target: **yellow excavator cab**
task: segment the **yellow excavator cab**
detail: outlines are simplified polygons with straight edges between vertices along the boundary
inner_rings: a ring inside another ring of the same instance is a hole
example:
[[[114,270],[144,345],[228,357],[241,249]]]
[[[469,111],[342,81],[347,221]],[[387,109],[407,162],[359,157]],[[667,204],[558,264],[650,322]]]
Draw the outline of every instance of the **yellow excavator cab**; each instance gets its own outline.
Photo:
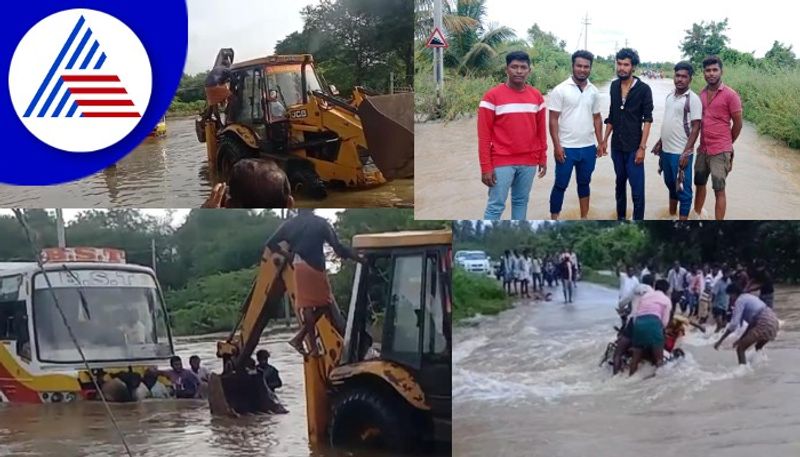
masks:
[[[303,355],[309,439],[311,443],[327,442],[337,446],[369,445],[397,450],[409,450],[444,443],[448,446],[451,439],[451,395],[452,232],[443,230],[356,235],[351,246],[367,259],[356,266],[344,329],[336,325],[339,309],[335,303],[316,323],[317,339],[305,343],[317,345],[321,357]],[[268,309],[280,304],[284,297],[293,300],[295,288],[292,262],[266,248],[263,254],[258,275],[243,307],[240,323],[227,339],[218,343],[218,356],[223,358],[223,374],[213,374],[209,389],[209,403],[213,414],[238,414],[262,411],[275,413],[286,412],[276,396],[246,366],[266,325]]]
[[[352,246],[355,249],[388,249],[402,247],[424,246],[431,245],[452,245],[452,232],[449,230],[431,230],[429,231],[405,231],[371,234],[354,235]]]

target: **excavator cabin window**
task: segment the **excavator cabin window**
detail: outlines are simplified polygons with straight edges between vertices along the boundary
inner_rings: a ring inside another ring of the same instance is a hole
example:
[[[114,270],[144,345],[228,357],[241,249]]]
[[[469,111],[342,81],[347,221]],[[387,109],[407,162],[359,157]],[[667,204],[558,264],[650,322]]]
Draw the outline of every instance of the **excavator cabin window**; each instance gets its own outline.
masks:
[[[234,122],[250,125],[259,124],[263,124],[264,120],[264,114],[262,97],[263,75],[261,69],[256,67],[241,70],[235,73],[232,78],[233,82],[233,91],[237,104],[238,109],[234,110],[232,118]]]
[[[344,363],[351,363],[377,358],[393,361],[412,368],[421,368],[426,360],[434,361],[447,356],[448,347],[445,335],[444,296],[445,274],[438,267],[443,254],[440,249],[405,248],[391,251],[382,250],[367,254],[368,262],[366,266],[358,266],[354,291],[357,295],[348,314],[349,339],[344,343],[348,346]]]

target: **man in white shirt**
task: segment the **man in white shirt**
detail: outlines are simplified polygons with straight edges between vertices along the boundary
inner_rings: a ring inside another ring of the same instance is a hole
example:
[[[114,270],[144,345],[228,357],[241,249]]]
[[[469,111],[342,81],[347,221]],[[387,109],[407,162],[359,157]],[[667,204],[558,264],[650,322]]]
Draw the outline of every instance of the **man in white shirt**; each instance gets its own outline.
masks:
[[[556,164],[556,176],[550,198],[551,219],[556,220],[561,212],[565,193],[575,167],[581,219],[586,219],[589,209],[591,177],[595,167],[596,158],[603,155],[603,151],[598,149],[597,144],[602,145],[602,122],[600,107],[599,91],[589,80],[594,56],[589,51],[579,50],[572,55],[572,75],[550,92],[548,101],[549,113],[549,129],[553,144]]]
[[[674,68],[674,78],[675,90],[667,95],[660,139],[653,148],[652,152],[660,157],[660,168],[663,172],[663,178],[669,194],[669,214],[674,217],[678,214],[678,203],[680,203],[679,220],[687,220],[692,203],[692,161],[695,143],[699,135],[702,116],[702,104],[699,96],[690,90],[694,69],[691,63],[684,61],[676,64]],[[684,176],[690,176],[689,182],[684,182]]]
[[[127,313],[127,320],[119,328],[123,336],[126,345],[142,344],[146,343],[147,339],[145,326],[139,318],[137,310],[129,310]]]
[[[645,263],[642,265],[642,269],[639,276],[640,280],[641,281],[645,276],[650,275],[652,274],[649,263]]]
[[[685,313],[686,307],[686,302],[681,302],[681,299],[683,297],[685,289],[687,270],[681,266],[680,262],[676,260],[674,263],[673,268],[669,270],[668,277],[669,289],[672,303],[674,309],[680,302],[681,304],[681,311]]]
[[[636,287],[640,284],[634,272],[634,268],[631,266],[626,266],[625,271],[618,271],[618,275],[620,279],[620,284],[619,295],[620,303],[622,302],[623,298],[628,297],[633,297]],[[630,298],[627,299],[630,301]]]
[[[198,396],[198,398],[206,398],[208,389],[208,383],[210,379],[210,373],[205,367],[201,366],[201,361],[198,355],[192,355],[189,360],[191,370],[196,376],[200,381]]]
[[[648,293],[653,292],[654,277],[649,274],[642,277],[642,281],[632,288],[626,288],[625,295],[620,298],[617,310],[622,322],[620,329],[613,358],[613,374],[620,372],[622,368],[622,357],[630,348],[632,344],[633,321],[636,314],[641,297]],[[621,283],[622,281],[622,275],[628,276],[627,273],[621,273]],[[633,283],[628,282],[628,287]]]
[[[534,291],[543,289],[542,272],[542,261],[534,254],[531,262],[532,270],[532,287]]]
[[[520,297],[524,296],[531,299],[529,285],[531,281],[531,273],[532,263],[530,257],[529,251],[525,249],[521,258],[520,264],[521,268],[521,274]]]

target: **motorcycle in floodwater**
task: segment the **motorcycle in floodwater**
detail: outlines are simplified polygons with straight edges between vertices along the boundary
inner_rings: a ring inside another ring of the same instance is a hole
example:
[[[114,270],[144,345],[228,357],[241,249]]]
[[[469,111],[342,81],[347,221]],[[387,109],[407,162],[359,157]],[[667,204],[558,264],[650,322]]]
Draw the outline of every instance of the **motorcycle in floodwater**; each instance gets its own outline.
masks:
[[[664,364],[673,362],[686,356],[682,348],[677,347],[680,338],[685,335],[687,326],[691,324],[689,320],[683,316],[679,315],[674,315],[669,325],[665,331],[665,343],[663,361]],[[622,323],[620,327],[613,326],[618,335],[615,340],[607,344],[602,356],[599,366],[606,366],[613,367],[614,361],[614,355],[617,349],[619,339],[627,325],[633,325],[629,321],[630,307],[626,307],[618,310]],[[626,370],[630,366],[633,350],[630,348],[622,354],[622,360],[621,369]],[[644,359],[654,365],[654,362],[649,354],[646,354]]]

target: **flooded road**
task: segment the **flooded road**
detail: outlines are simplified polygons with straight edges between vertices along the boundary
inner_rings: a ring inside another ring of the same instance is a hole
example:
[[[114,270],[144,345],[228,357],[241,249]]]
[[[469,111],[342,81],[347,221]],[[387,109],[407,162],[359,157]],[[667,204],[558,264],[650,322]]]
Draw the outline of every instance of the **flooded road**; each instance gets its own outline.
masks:
[[[167,119],[168,128],[166,137],[148,139],[114,166],[81,180],[54,186],[17,187],[0,184],[0,207],[49,207],[75,208],[98,207],[121,207],[193,208],[202,206],[209,194],[212,186],[208,176],[205,145],[198,142],[194,128],[194,118]],[[394,181],[372,189],[353,191],[332,190],[327,199],[320,201],[296,197],[297,206],[328,208],[353,207],[413,207],[413,178]]]
[[[472,117],[445,123],[422,123],[415,126],[416,217],[423,219],[479,219],[483,217],[487,196],[487,188],[481,183],[477,149],[477,119]],[[800,151],[791,149],[778,141],[758,134],[753,124],[746,122],[735,146],[736,153],[732,171],[727,180],[727,219],[800,219]],[[668,195],[662,176],[658,174],[658,159],[649,152],[660,136],[665,97],[674,87],[672,80],[644,79],[652,87],[654,103],[654,121],[649,138],[645,166],[646,219],[668,219]],[[589,219],[616,219],[615,177],[610,152],[608,156],[598,159],[592,179]],[[548,172],[542,180],[535,178],[528,209],[528,219],[550,219],[549,198],[555,176],[555,164],[548,132]],[[574,173],[566,193],[561,219],[576,219],[580,217]],[[602,114],[606,118],[609,105],[609,82],[600,87]],[[713,194],[710,190],[704,207],[713,219]],[[629,189],[628,218],[633,213]],[[510,215],[510,201],[503,216],[507,219]]]
[[[463,457],[573,457],[684,456],[747,457],[755,455],[786,457],[800,455],[800,395],[800,351],[800,288],[776,288],[775,310],[783,325],[777,339],[766,346],[763,355],[747,352],[751,365],[738,367],[730,336],[719,351],[713,350],[714,335],[693,331],[682,344],[688,357],[661,368],[654,379],[642,379],[653,370],[648,364],[633,377],[621,376],[612,379],[609,368],[597,366],[607,343],[615,337],[617,291],[587,283],[579,283],[574,304],[565,305],[557,294],[554,302],[526,302],[493,318],[483,318],[478,326],[458,328],[455,335],[454,372],[454,454]]]
[[[267,348],[272,354],[270,362],[279,369],[284,386],[276,392],[290,413],[285,415],[263,415],[238,418],[211,418],[206,400],[150,400],[139,403],[112,405],[112,410],[135,456],[174,456],[178,457],[266,455],[286,457],[390,457],[381,453],[361,451],[352,452],[323,448],[311,450],[308,443],[302,365],[302,358],[286,343],[293,333],[279,332],[262,339],[260,348]],[[70,404],[24,405],[0,404],[0,455],[27,456],[123,456],[124,450],[101,404],[92,401]],[[186,367],[191,354],[200,355],[203,365],[216,372],[222,369],[215,355],[217,337],[179,338],[176,342],[176,353],[181,356]]]

